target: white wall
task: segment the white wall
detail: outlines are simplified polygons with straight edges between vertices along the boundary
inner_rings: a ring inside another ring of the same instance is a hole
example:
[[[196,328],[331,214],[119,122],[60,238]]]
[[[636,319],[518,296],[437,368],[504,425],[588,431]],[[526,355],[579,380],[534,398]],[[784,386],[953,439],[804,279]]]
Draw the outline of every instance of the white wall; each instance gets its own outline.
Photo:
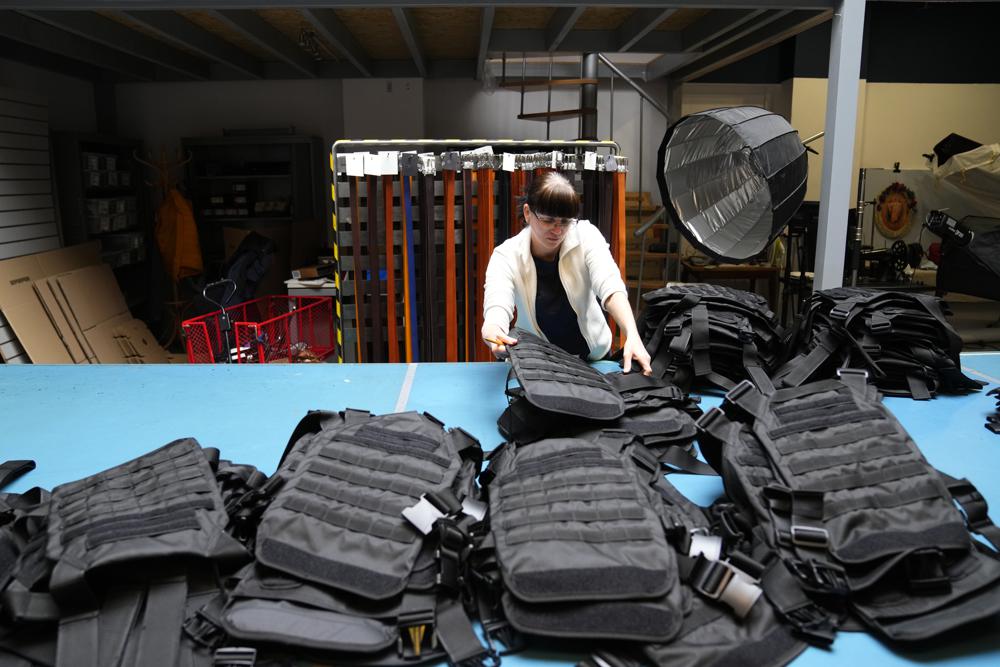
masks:
[[[49,114],[49,126],[51,131],[96,132],[96,120],[93,85],[89,81],[59,74],[0,58],[0,87],[7,87],[40,96],[48,102]]]
[[[321,136],[327,146],[343,134],[342,86],[340,80],[284,80],[272,81],[154,83],[121,84],[117,86],[117,102],[119,135],[142,139],[147,149],[158,153],[162,146],[169,154],[179,149],[181,137],[218,136],[226,129],[272,128],[294,126],[297,134]]]
[[[417,78],[373,78],[369,79],[344,79],[342,83],[343,129],[341,138],[354,139],[427,139],[424,116],[424,80]]]
[[[486,90],[480,81],[460,79],[425,80],[424,89],[426,131],[429,137],[465,139],[546,139],[546,127],[544,122],[517,119],[521,109],[521,91],[502,89]],[[608,84],[604,82],[599,86],[597,134],[599,139],[613,139],[621,145],[623,155],[630,157],[630,170],[627,180],[627,190],[638,190],[639,128],[639,94],[618,80],[614,94],[614,128],[611,127],[611,98]],[[643,110],[642,189],[648,191],[654,201],[659,201],[655,175],[656,151],[666,129],[665,119],[650,105],[645,103]],[[571,118],[551,122],[550,139],[570,140],[579,138],[579,119]],[[580,108],[579,89],[553,89],[551,106],[552,110]],[[525,113],[546,111],[547,91],[527,91],[524,106]],[[665,83],[659,82],[644,86],[648,93],[665,108],[667,95]]]

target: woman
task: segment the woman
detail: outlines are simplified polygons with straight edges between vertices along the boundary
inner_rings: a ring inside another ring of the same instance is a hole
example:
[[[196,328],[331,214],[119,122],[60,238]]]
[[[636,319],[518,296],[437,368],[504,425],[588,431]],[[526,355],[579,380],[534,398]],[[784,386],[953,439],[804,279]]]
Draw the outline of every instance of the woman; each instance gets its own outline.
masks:
[[[517,340],[507,335],[516,310],[518,326],[542,337],[571,353],[593,361],[604,358],[610,350],[612,335],[601,308],[609,312],[626,336],[623,348],[623,371],[629,372],[634,361],[646,375],[651,374],[650,357],[641,340],[627,297],[627,290],[605,240],[598,229],[585,220],[576,220],[581,202],[571,183],[558,172],[546,172],[535,177],[523,199],[522,212],[526,228],[494,249],[486,273],[482,337],[497,358],[506,357],[506,346],[516,344]]]

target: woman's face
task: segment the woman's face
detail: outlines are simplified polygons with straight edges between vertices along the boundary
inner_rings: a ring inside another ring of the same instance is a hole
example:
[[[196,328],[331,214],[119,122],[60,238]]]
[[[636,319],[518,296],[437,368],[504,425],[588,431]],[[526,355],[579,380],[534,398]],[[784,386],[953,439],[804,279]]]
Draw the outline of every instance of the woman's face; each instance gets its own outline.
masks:
[[[542,214],[537,214],[525,203],[523,209],[524,218],[530,227],[532,239],[532,247],[542,255],[546,256],[557,253],[566,236],[567,232],[576,221],[572,219],[553,218]]]

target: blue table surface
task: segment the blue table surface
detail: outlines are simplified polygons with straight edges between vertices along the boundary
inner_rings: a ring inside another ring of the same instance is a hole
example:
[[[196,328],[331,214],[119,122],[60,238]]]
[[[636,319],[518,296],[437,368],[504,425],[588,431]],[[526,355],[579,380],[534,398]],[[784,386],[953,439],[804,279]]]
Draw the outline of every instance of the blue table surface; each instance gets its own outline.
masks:
[[[501,442],[495,421],[507,403],[503,391],[508,366],[500,363],[460,364],[308,364],[304,365],[0,366],[0,459],[35,459],[38,468],[4,490],[18,493],[34,486],[49,488],[111,467],[181,437],[195,437],[202,445],[220,448],[224,457],[273,473],[295,423],[310,409],[340,410],[349,407],[382,413],[405,410],[428,411],[450,427],[461,426],[479,439],[487,451]],[[946,396],[924,402],[888,397],[886,403],[918,443],[929,462],[950,475],[969,478],[995,508],[994,519],[1000,518],[1000,439],[982,426],[996,404],[985,392],[1000,383],[1000,353],[963,353],[962,365],[968,375],[989,383],[983,392],[966,396]],[[1000,618],[927,646],[904,648],[889,646],[864,633],[840,633],[831,650],[809,649],[793,663],[798,667],[847,664],[868,665],[1000,665]],[[571,666],[584,656],[537,650],[503,658],[509,667]],[[694,501],[706,505],[723,491],[718,478],[674,476],[670,479]],[[702,397],[703,408],[719,404],[720,395]]]

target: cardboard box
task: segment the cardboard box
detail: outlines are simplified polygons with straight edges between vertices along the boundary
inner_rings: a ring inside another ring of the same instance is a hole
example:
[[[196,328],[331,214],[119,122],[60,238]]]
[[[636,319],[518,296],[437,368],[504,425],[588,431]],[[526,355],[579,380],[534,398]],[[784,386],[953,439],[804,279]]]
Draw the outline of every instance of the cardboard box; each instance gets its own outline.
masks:
[[[292,278],[298,280],[307,280],[334,276],[337,267],[333,264],[315,264],[298,268],[291,271]]]

